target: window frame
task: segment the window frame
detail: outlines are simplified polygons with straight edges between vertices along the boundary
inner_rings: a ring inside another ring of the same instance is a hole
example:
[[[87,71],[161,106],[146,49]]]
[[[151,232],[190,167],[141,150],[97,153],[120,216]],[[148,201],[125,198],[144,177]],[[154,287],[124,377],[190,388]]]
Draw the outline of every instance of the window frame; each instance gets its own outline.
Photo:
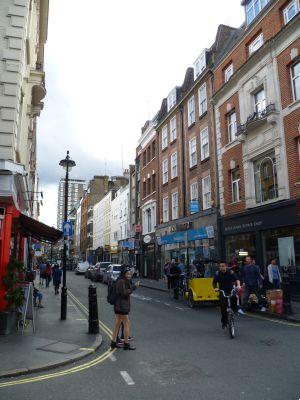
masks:
[[[251,55],[258,51],[264,44],[264,41],[263,32],[260,32],[251,42],[248,46],[249,55]],[[256,47],[258,42],[259,43],[260,43],[258,47]]]
[[[285,25],[289,23],[299,12],[300,11],[300,7],[299,0],[292,0],[283,10],[284,23]],[[296,9],[296,10],[295,14],[289,19],[288,18],[288,10],[294,5]]]
[[[168,172],[168,160],[167,158],[162,161],[162,182],[163,186],[164,184],[168,183],[169,179]],[[166,176],[166,180],[165,178]]]
[[[206,210],[211,208],[211,176],[209,175],[205,176],[207,177],[202,178],[202,206],[203,210]],[[208,179],[209,183],[209,190],[207,191],[205,191],[205,183]],[[210,195],[207,197],[205,196]]]
[[[201,155],[201,161],[203,161],[209,158],[210,156],[210,151],[209,136],[209,132],[208,127],[206,127],[200,131],[200,148],[201,152],[200,157]],[[208,143],[203,143],[203,139],[204,133],[206,134],[207,142]],[[204,146],[207,146],[207,156],[205,151],[203,151]]]
[[[196,136],[189,140],[189,164],[190,168],[191,168],[197,165],[197,141]],[[195,143],[194,148],[195,150],[192,154],[192,143]],[[192,163],[192,157],[195,153],[195,161],[196,162]]]
[[[253,92],[254,104],[254,111],[259,115],[265,111],[266,107],[266,92],[264,87],[262,87],[254,93]],[[257,97],[259,93],[260,93],[262,92],[264,93],[264,97],[263,100],[257,101]],[[264,106],[259,110],[258,104],[259,105],[261,104]]]
[[[162,150],[166,149],[168,146],[168,128],[167,124],[163,126],[162,131]]]
[[[296,79],[299,79],[299,86],[300,84],[300,60],[298,60],[298,61],[292,64],[290,68],[291,84],[292,88],[293,100],[294,102],[300,100],[300,87],[299,90],[299,96],[297,99],[296,96],[294,81],[295,83]],[[299,74],[295,77],[293,77],[293,68],[297,65],[299,65]]]
[[[169,94],[167,98],[167,109],[168,113],[176,104],[177,98],[176,88],[174,88]]]
[[[171,154],[171,179],[178,177],[178,160],[177,151],[175,151],[175,152]],[[175,158],[176,163],[174,165],[174,156]]]
[[[163,223],[165,223],[169,221],[169,196],[167,196],[163,198]]]
[[[173,192],[171,196],[172,202],[172,220],[174,220],[178,219],[179,215],[179,205],[178,196],[178,192],[174,192],[174,194]],[[176,198],[176,204],[174,204],[174,198]],[[176,214],[175,215],[174,210],[176,210]]]
[[[205,81],[199,88],[198,91],[199,110],[199,118],[207,112],[207,86]],[[203,97],[202,95],[204,92],[205,96]]]
[[[224,73],[224,82],[227,83],[230,79],[232,76],[234,72],[233,67],[233,62],[232,62],[225,68]],[[231,72],[229,76],[228,75],[229,70]]]
[[[170,143],[172,143],[176,138],[177,140],[177,121],[176,114],[172,119],[171,117],[170,124]],[[173,128],[172,125],[172,124],[174,124]]]
[[[227,117],[227,124],[228,138],[229,142],[227,143],[231,143],[236,140],[237,136],[237,124],[236,111],[234,110],[228,114]],[[233,122],[232,123],[231,118],[234,114],[235,116],[235,121]],[[231,129],[233,125],[235,127],[233,133]]]
[[[188,127],[190,127],[194,122],[195,124],[195,97],[193,94],[188,100]],[[192,110],[191,108],[191,104],[193,105]]]
[[[198,182],[194,182],[190,184],[190,201],[198,201],[199,199],[199,193]],[[195,193],[195,194],[193,197],[192,194],[194,191]]]
[[[231,171],[231,184],[232,200],[232,204],[234,204],[240,202],[241,198],[240,193],[240,172],[238,168],[237,168]],[[233,179],[233,175],[236,171],[237,172],[239,173],[239,177],[237,179]],[[234,187],[237,186],[237,192],[235,192]],[[237,198],[235,199],[234,193],[237,193]]]
[[[247,25],[250,25],[256,18],[259,14],[265,7],[269,2],[271,0],[251,0],[245,5],[245,9],[246,19]],[[250,8],[249,6],[250,4],[253,11],[253,18],[250,20],[249,21],[248,16],[247,12],[248,12]],[[257,3],[259,7],[257,13],[255,10],[255,3]]]
[[[194,63],[193,65],[194,67],[194,80],[196,80],[206,68],[206,50],[204,50],[198,57]]]
[[[277,166],[277,162],[276,158],[275,151],[268,153],[253,161],[254,186],[255,192],[255,204],[262,204],[279,199],[278,186]],[[271,176],[264,175],[262,180],[261,173],[261,169],[265,160],[269,160],[272,162],[273,178],[273,185],[277,192],[273,198],[263,199],[262,181],[270,180]],[[257,164],[259,167],[258,169],[256,168]],[[258,196],[260,196],[260,200],[258,200]]]

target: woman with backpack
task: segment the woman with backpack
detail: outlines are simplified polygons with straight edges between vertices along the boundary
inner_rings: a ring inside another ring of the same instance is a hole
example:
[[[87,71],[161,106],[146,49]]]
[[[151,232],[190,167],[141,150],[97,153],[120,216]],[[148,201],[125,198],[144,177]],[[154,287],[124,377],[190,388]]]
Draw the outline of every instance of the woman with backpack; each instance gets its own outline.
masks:
[[[135,289],[139,287],[139,281],[133,284],[131,280],[132,277],[130,267],[124,266],[122,270],[121,275],[116,284],[116,288],[114,306],[114,310],[116,318],[113,333],[111,344],[112,349],[119,347],[117,344],[117,336],[120,328],[123,323],[124,329],[124,343],[123,350],[135,350],[135,347],[132,347],[129,342],[129,336],[130,324],[129,320],[130,304],[130,296]]]

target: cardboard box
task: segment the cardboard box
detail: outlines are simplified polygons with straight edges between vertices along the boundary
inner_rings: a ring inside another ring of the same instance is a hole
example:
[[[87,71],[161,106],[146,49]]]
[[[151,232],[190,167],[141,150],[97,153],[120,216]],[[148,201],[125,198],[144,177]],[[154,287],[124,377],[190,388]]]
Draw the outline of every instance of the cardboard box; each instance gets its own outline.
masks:
[[[269,304],[270,304],[272,300],[282,299],[283,297],[283,293],[281,289],[275,289],[273,290],[268,290],[266,293],[267,300]]]

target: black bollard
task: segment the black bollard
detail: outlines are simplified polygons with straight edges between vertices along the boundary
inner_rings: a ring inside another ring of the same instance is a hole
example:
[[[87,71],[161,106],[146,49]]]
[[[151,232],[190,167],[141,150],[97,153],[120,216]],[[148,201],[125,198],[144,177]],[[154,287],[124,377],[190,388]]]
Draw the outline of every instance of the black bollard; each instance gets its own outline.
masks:
[[[95,334],[99,333],[99,323],[98,314],[97,293],[97,289],[95,285],[90,285],[88,289],[89,291],[89,333],[91,334]]]
[[[291,284],[289,280],[287,279],[283,279],[282,285],[283,287],[283,308],[284,314],[288,315],[292,314],[291,295]]]

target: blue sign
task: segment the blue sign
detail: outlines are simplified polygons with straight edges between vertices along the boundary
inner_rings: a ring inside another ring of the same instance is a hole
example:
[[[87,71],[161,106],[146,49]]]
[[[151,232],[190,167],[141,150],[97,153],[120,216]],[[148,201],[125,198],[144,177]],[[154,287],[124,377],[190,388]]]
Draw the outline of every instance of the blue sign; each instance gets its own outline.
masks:
[[[125,249],[134,249],[134,241],[125,241],[121,243],[121,247]]]
[[[192,214],[200,212],[200,206],[199,201],[190,201],[189,205],[190,209],[190,213]]]
[[[159,237],[157,237],[158,244],[161,245],[180,243],[185,242],[186,236],[187,234],[187,240],[190,241],[200,240],[204,239],[213,238],[214,236],[214,230],[213,226],[209,226],[207,227],[202,227],[198,229],[185,231],[181,232],[178,232],[163,236]]]
[[[70,221],[66,221],[64,222],[63,223],[63,235],[65,236],[72,237],[73,235],[73,227],[71,222]]]

